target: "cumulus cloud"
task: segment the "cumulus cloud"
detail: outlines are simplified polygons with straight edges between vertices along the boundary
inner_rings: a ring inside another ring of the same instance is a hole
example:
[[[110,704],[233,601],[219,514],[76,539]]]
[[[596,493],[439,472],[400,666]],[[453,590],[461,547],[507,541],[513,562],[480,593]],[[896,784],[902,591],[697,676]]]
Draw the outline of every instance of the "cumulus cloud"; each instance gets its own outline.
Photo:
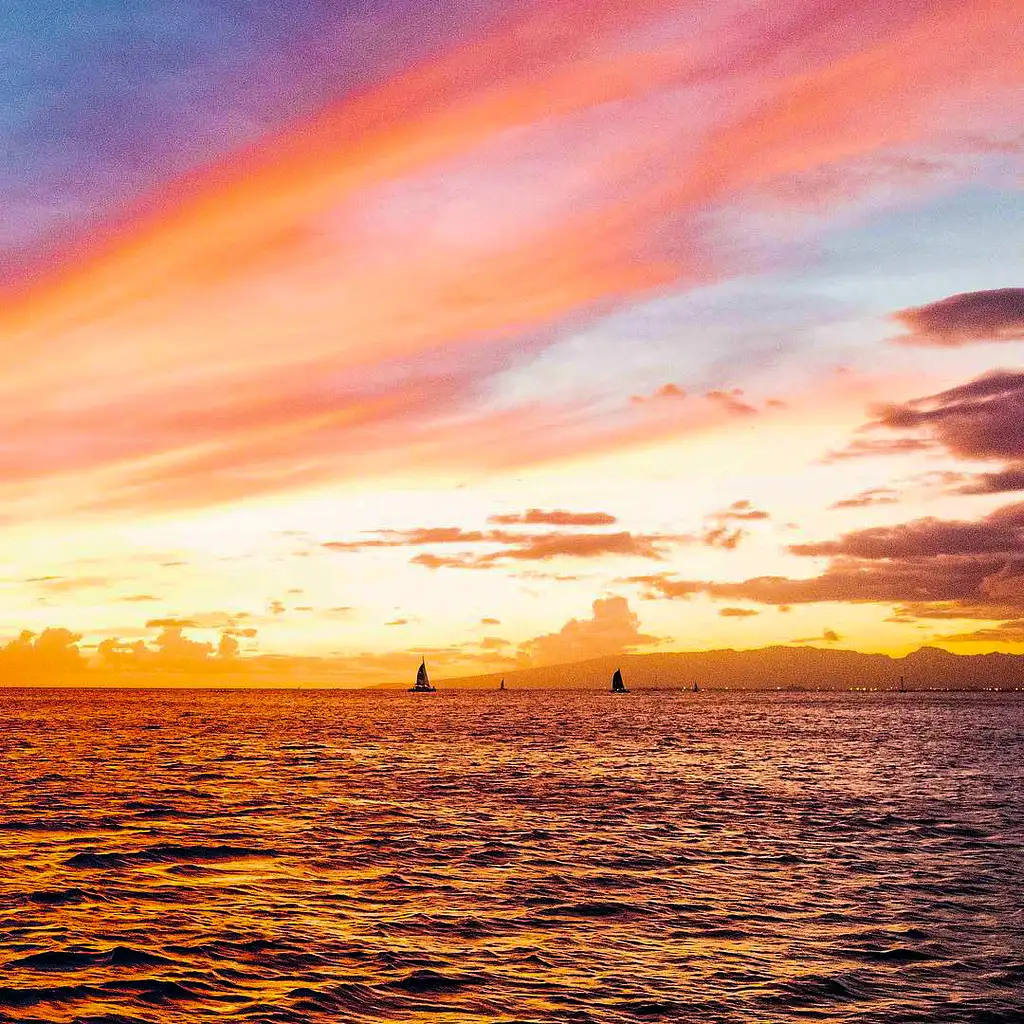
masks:
[[[227,632],[221,635],[217,648],[217,656],[223,659],[233,659],[238,656],[240,648],[238,640]]]
[[[558,632],[537,637],[520,646],[520,656],[533,665],[557,664],[610,655],[626,654],[638,647],[659,642],[659,638],[642,633],[638,616],[630,608],[627,600],[620,596],[596,599],[592,606],[592,616],[588,619],[571,619]]]
[[[165,662],[182,663],[204,660],[214,651],[212,643],[192,640],[184,635],[180,626],[166,627],[156,639],[155,644]]]
[[[961,293],[926,305],[905,309],[894,314],[894,318],[907,332],[894,339],[903,344],[944,347],[958,347],[974,343],[1024,341],[1024,288],[1003,288],[999,289]]]
[[[78,647],[81,635],[62,627],[48,627],[38,634],[27,630],[22,631],[19,636],[0,648],[0,675],[6,680],[55,675],[83,670],[86,664]]]
[[[150,627],[155,623],[165,623],[152,646],[141,640],[126,643],[115,637],[108,637],[97,645],[97,655],[104,666],[127,671],[153,670],[158,671],[182,671],[193,672],[223,668],[225,662],[234,662],[239,656],[241,647],[238,638],[254,639],[258,632],[251,628],[227,627],[221,633],[216,644],[194,640],[184,634],[183,630],[190,625],[184,620],[151,620]]]

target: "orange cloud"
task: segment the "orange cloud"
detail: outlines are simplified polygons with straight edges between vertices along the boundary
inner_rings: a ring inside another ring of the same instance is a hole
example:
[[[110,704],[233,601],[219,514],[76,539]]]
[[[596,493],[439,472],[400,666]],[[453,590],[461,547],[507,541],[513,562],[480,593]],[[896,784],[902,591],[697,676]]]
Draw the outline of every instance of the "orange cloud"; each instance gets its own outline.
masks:
[[[20,442],[0,463],[7,488],[50,476],[65,484],[57,497],[114,509],[206,503],[384,469],[380,453],[403,447],[409,465],[513,465],[678,429],[688,421],[658,418],[595,429],[592,411],[557,409],[474,410],[475,386],[488,372],[420,374],[411,386],[398,380],[409,361],[481,350],[600,306],[604,309],[672,282],[708,280],[732,272],[696,237],[666,250],[654,237],[667,221],[695,223],[707,209],[822,167],[832,168],[903,142],[932,139],[982,92],[988,104],[1019,77],[1016,5],[1008,0],[981,0],[970,5],[835,5],[798,11],[779,23],[769,6],[752,14],[773,24],[752,51],[744,29],[733,24],[680,37],[679,26],[699,9],[651,0],[626,4],[607,0],[518,10],[488,36],[344,101],[192,180],[172,186],[105,246],[89,250],[2,305],[0,334],[22,354],[0,384],[0,429]],[[722,116],[698,131],[685,120],[697,85],[721,93]],[[709,393],[724,410],[749,415],[754,409],[726,391]],[[375,388],[364,383],[386,368],[393,375]],[[677,122],[680,130],[651,133],[650,125]]]
[[[638,616],[631,610],[625,598],[617,596],[595,600],[592,607],[591,619],[571,619],[556,633],[542,635],[520,646],[520,655],[532,665],[548,665],[575,661],[609,655],[626,654],[638,647],[658,643],[660,638],[644,634],[641,630]]]
[[[489,522],[507,525],[514,524],[568,526],[594,526],[611,525],[616,522],[616,518],[610,514],[599,512],[580,513],[563,510],[544,511],[537,509],[530,509],[524,513],[497,515],[489,516]]]

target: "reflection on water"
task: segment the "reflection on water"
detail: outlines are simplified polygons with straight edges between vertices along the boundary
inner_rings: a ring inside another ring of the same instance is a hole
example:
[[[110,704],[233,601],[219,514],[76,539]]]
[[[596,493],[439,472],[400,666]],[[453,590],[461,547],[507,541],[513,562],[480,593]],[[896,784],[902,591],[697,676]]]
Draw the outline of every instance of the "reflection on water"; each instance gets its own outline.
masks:
[[[625,698],[575,692],[441,693],[434,697],[336,692],[0,692],[0,939],[0,1020],[181,1022],[219,1016],[248,1021],[788,1021],[1021,1021],[1024,1008],[1024,702],[1020,694],[788,695],[640,692]]]

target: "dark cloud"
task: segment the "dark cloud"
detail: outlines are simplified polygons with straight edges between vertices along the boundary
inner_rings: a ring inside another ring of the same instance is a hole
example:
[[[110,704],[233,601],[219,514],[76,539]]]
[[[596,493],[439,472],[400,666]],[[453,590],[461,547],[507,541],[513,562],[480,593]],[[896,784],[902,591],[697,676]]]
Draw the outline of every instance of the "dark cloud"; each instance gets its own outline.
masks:
[[[1024,643],[1024,617],[1014,620],[1006,621],[997,625],[954,634],[943,635],[936,638],[946,643],[981,643],[1020,644]]]
[[[741,600],[770,605],[790,605],[825,602],[898,604],[909,601],[944,601],[967,600],[976,595],[985,577],[1000,570],[1005,560],[996,555],[985,560],[970,556],[892,562],[857,559],[837,559],[820,575],[802,579],[779,576],[763,576],[730,583],[681,579],[665,576],[634,577],[632,581],[641,583],[651,597],[684,598],[699,592],[727,600]]]
[[[955,521],[926,518],[899,525],[874,528],[847,533],[833,541],[793,545],[788,549],[795,554],[806,556],[850,556],[856,558],[888,561],[926,556],[963,556],[967,555],[1008,554],[1024,551],[1024,502],[997,509],[979,521]]]
[[[903,344],[948,347],[957,347],[976,343],[1017,341],[1024,340],[1024,288],[1005,288],[993,290],[960,293],[927,305],[901,310],[893,316],[907,331],[894,339]]]
[[[880,408],[878,418],[864,429],[914,430],[923,433],[955,457],[966,459],[984,460],[1024,458],[1024,372],[997,370],[955,388],[903,404]]]
[[[925,475],[917,480],[926,486],[928,477],[947,494],[1011,493],[1024,490],[1024,371],[996,370],[956,387],[904,403],[878,407],[875,419],[860,428],[860,433],[883,430],[904,435],[879,438],[857,437],[844,449],[827,453],[824,462],[868,456],[922,452],[944,452],[956,459],[971,461],[1003,461],[1005,466],[995,471],[970,473],[949,471]],[[889,489],[881,488],[874,493],[883,494]],[[835,507],[852,507],[844,502]]]
[[[997,472],[973,474],[968,477],[967,481],[955,489],[957,493],[969,495],[976,494],[1009,493],[1024,491],[1024,462],[1010,465]]]
[[[488,521],[495,524],[508,525],[514,524],[564,526],[593,526],[612,525],[617,521],[615,517],[607,513],[599,512],[574,512],[563,510],[546,511],[537,509],[530,509],[523,513],[507,514],[491,516]]]
[[[722,600],[747,601],[786,609],[799,603],[871,603],[891,606],[896,610],[889,620],[907,624],[920,620],[976,619],[1011,623],[1024,617],[1024,502],[1005,506],[976,521],[921,519],[904,524],[854,531],[825,542],[793,545],[789,551],[800,556],[829,558],[828,565],[820,574],[805,578],[763,576],[730,583],[681,579],[665,573],[631,577],[626,581],[642,585],[644,598],[684,599],[697,592]],[[982,639],[1005,642],[1011,634],[1009,626],[1004,634],[988,633]],[[806,638],[792,642],[813,642],[822,638]],[[955,634],[953,639],[965,642],[965,635]]]

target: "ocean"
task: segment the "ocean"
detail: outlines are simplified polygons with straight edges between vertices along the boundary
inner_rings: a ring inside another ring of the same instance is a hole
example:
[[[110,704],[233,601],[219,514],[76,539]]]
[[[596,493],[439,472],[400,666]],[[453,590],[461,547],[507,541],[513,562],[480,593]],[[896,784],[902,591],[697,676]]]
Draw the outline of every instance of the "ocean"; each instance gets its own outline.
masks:
[[[623,697],[585,691],[444,691],[434,695],[339,691],[0,690],[0,1020],[56,1022],[331,1021],[474,1022],[963,1022],[1019,1024],[1024,1018],[1024,693],[776,693],[637,691]]]

